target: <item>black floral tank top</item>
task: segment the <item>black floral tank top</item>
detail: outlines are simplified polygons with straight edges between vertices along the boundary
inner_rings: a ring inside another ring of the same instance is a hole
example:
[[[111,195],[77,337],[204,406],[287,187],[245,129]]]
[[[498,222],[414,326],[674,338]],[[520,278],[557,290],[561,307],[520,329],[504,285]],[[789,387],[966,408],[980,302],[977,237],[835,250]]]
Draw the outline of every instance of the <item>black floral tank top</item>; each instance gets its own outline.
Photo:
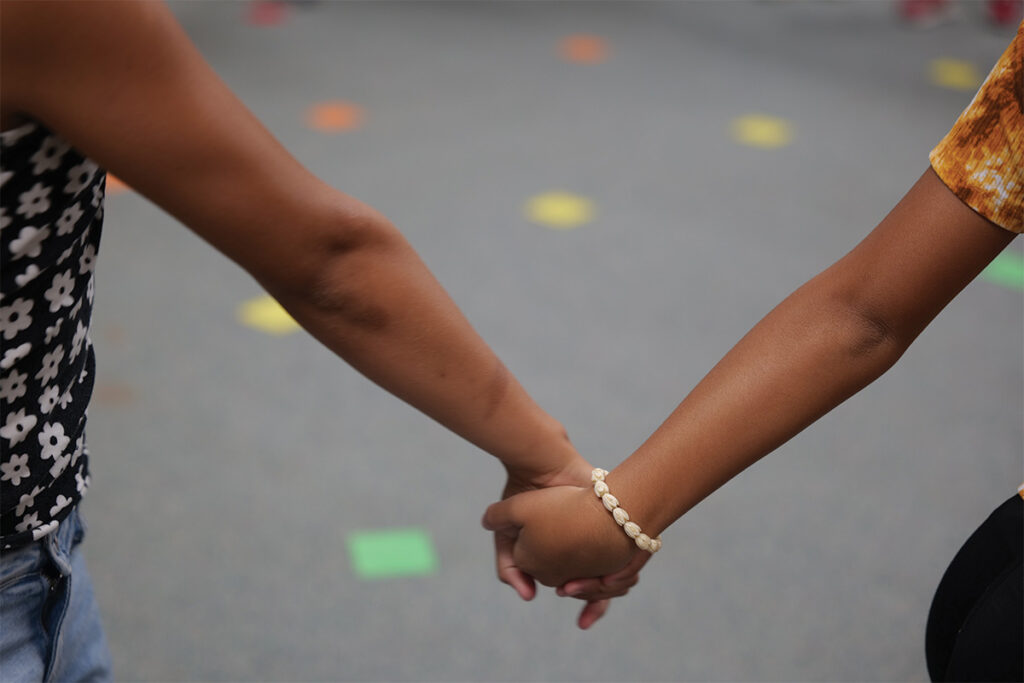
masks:
[[[87,408],[93,386],[95,362],[89,331],[95,284],[93,275],[102,226],[105,173],[40,123],[30,122],[0,134],[0,386],[0,545],[5,549],[25,545],[52,533],[83,496],[89,483],[85,429]]]

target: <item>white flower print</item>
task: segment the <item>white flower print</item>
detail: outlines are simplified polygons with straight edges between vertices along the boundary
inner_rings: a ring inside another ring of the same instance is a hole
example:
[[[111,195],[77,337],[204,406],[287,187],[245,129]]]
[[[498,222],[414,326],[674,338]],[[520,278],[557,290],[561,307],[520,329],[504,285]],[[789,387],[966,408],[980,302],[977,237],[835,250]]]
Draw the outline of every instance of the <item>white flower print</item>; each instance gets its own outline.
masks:
[[[88,244],[84,248],[79,260],[79,274],[83,275],[87,273],[91,273],[95,270],[96,254],[96,247],[92,244]]]
[[[52,286],[44,293],[44,297],[50,302],[49,309],[50,313],[55,313],[63,307],[74,305],[74,299],[71,295],[74,285],[74,281],[70,270],[67,270],[62,273],[56,275],[52,282]]]
[[[63,425],[60,423],[45,423],[38,437],[38,440],[41,446],[41,457],[44,459],[53,459],[59,457],[71,440],[65,434]]]
[[[51,521],[51,522],[33,529],[33,541],[36,541],[48,535],[58,528],[60,522],[56,521]]]
[[[41,523],[38,519],[38,512],[34,512],[30,515],[25,516],[19,524],[14,528],[19,532],[24,532],[38,527]]]
[[[13,486],[20,486],[21,480],[28,478],[31,474],[30,470],[27,465],[29,454],[23,454],[21,455],[12,455],[10,460],[5,463],[0,463],[0,472],[3,476],[0,476],[0,481],[11,481]]]
[[[66,409],[69,404],[72,403],[72,396],[69,388],[60,398],[60,405],[62,409]]]
[[[0,188],[13,176],[14,172],[12,171],[6,171],[4,172],[0,172]]]
[[[74,307],[72,309],[68,315],[69,318],[73,319],[77,318],[80,312],[82,304],[82,300],[78,299],[75,303]]]
[[[61,362],[64,358],[65,352],[63,345],[58,346],[44,355],[40,370],[36,373],[35,378],[41,380],[42,384],[47,384],[57,377]]]
[[[82,163],[72,167],[68,172],[68,182],[64,188],[64,192],[69,194],[76,195],[84,189],[92,180],[98,167],[95,163],[90,160],[86,159]]]
[[[98,208],[101,204],[103,200],[104,196],[103,186],[101,184],[93,185],[92,191],[93,195],[91,201],[91,205]]]
[[[67,507],[73,502],[73,500],[62,495],[58,495],[56,499],[56,503],[49,511],[49,515],[53,517],[62,510]]]
[[[71,465],[74,466],[78,461],[81,456],[85,451],[84,436],[79,436],[76,442],[75,449],[73,453],[71,461]]]
[[[36,183],[31,189],[19,195],[20,204],[16,210],[16,214],[23,215],[27,218],[31,218],[36,215],[46,212],[50,207],[49,193],[51,188],[45,186],[41,183]]]
[[[87,336],[88,328],[83,325],[81,321],[77,321],[77,328],[72,343],[72,348],[70,357],[70,361],[74,361],[82,350],[83,343]]]
[[[7,370],[13,367],[17,361],[27,356],[31,349],[31,344],[26,342],[14,348],[9,349],[5,352],[2,359],[0,359],[0,369]]]
[[[20,287],[22,287],[32,280],[41,272],[39,268],[36,264],[30,264],[22,274],[15,276],[15,283]]]
[[[51,231],[48,227],[38,228],[31,226],[26,226],[20,230],[18,238],[11,241],[9,245],[9,249],[12,254],[14,260],[27,256],[30,258],[37,258],[42,252],[41,245],[43,241],[49,237]]]
[[[8,412],[6,422],[4,427],[0,428],[0,437],[8,440],[10,448],[19,443],[20,443],[35,426],[37,422],[36,415],[27,414],[23,408],[16,412]]]
[[[95,291],[95,277],[91,276],[90,277],[87,283],[86,292],[86,297],[90,305],[94,305]]]
[[[57,261],[58,265],[62,264],[72,255],[73,251],[73,247],[69,247],[63,251]]]
[[[20,332],[28,328],[32,322],[32,318],[29,314],[33,307],[33,300],[20,298],[14,301],[10,306],[0,307],[0,328],[3,332],[3,338],[7,340],[11,340]]]
[[[48,136],[44,141],[42,145],[29,160],[34,164],[33,175],[39,175],[44,172],[50,170],[55,170],[59,168],[61,159],[70,148],[69,144],[54,136]]]
[[[27,388],[26,380],[28,379],[28,375],[14,371],[8,375],[0,378],[0,399],[10,403],[25,395]]]
[[[34,507],[35,502],[34,501],[35,497],[45,489],[36,485],[30,493],[21,495],[15,511],[17,516],[22,516],[28,508]]]
[[[56,336],[60,331],[64,318],[59,318],[54,325],[46,328],[45,341],[47,345],[51,343]]]
[[[79,495],[84,495],[91,481],[91,477],[88,475],[82,476],[82,472],[80,471],[75,474],[76,486]]]
[[[6,210],[0,207],[0,229],[6,228],[12,221],[11,217],[6,215]],[[10,175],[8,174],[0,174],[0,178],[3,175]]]
[[[56,478],[62,474],[69,464],[71,459],[71,454],[66,453],[62,453],[54,457],[54,462],[49,471],[51,477]]]
[[[36,129],[36,124],[33,122],[29,122],[16,128],[1,132],[0,133],[0,140],[1,140],[8,145],[12,145]]]
[[[83,212],[78,203],[76,203],[65,209],[63,213],[56,223],[58,229],[56,234],[60,236],[70,234],[74,229],[76,225],[83,215]]]
[[[59,400],[60,392],[59,387],[55,385],[51,385],[45,389],[39,399],[40,411],[44,414],[49,414],[57,404]]]

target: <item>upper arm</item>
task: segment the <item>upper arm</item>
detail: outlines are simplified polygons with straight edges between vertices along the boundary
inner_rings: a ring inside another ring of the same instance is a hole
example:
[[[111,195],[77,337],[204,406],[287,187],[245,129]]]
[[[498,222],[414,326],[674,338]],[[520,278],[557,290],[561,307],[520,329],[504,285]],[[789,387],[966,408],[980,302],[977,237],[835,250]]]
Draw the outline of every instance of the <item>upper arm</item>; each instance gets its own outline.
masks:
[[[304,271],[302,260],[318,250],[305,248],[312,242],[338,239],[330,234],[338,222],[318,219],[319,213],[363,209],[355,202],[328,188],[303,168],[270,134],[222,82],[190,42],[166,6],[155,2],[5,2],[0,23],[0,78],[4,109],[38,119],[259,277],[274,278],[276,264],[288,260],[294,273]]]
[[[929,168],[885,219],[847,255],[819,276],[834,295],[903,346],[909,345],[931,320],[1011,242],[1015,234],[992,223],[963,204]]]

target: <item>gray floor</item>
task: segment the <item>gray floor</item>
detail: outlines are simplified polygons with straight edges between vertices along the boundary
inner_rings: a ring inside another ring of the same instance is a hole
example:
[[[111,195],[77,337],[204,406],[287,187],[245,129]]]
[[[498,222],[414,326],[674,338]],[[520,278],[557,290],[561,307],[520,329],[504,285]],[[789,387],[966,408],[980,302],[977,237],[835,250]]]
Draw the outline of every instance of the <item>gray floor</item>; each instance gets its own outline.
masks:
[[[589,633],[573,627],[577,604],[546,593],[527,605],[493,579],[490,539],[477,521],[502,484],[498,463],[366,382],[303,334],[273,337],[237,324],[234,310],[260,290],[247,276],[146,201],[131,193],[110,198],[100,266],[95,331],[99,389],[89,422],[94,484],[83,509],[92,526],[87,546],[120,680],[607,681],[923,681],[923,628],[932,591],[960,542],[1022,481],[1022,293],[984,280],[971,284],[888,375],[714,495],[673,526],[638,587]],[[242,3],[177,3],[173,7],[205,56],[289,149],[330,183],[380,208],[405,232],[480,331],[592,462],[612,467],[630,453],[735,341],[783,296],[848,250],[877,223],[926,167],[928,153],[971,97],[928,83],[928,64],[938,56],[966,60],[985,73],[1012,36],[986,28],[976,4],[931,32],[898,26],[888,2],[715,3],[389,2],[319,3],[296,9],[280,27],[246,26]],[[431,534],[441,561],[435,576],[359,581],[350,568],[344,540],[355,530],[418,526]],[[556,188],[591,198],[597,220],[574,231],[551,231],[525,221],[521,207],[529,197]],[[742,147],[729,138],[729,120],[752,111],[784,117],[795,127],[794,144],[776,151]],[[331,98],[358,102],[369,112],[363,129],[332,137],[305,128],[306,107]],[[572,32],[604,35],[614,50],[605,64],[586,66],[561,62],[554,46]]]

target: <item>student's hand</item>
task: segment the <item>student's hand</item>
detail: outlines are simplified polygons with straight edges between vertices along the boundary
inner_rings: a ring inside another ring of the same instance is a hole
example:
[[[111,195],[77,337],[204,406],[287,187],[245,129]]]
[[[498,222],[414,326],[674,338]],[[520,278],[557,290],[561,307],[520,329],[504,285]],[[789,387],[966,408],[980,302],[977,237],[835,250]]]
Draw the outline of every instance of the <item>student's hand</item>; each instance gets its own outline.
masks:
[[[559,595],[577,597],[588,601],[577,622],[581,628],[587,629],[605,613],[610,598],[626,594],[638,580],[638,573],[649,557],[649,553],[639,550],[617,525],[588,486],[558,486],[514,495],[489,507],[483,519],[484,527],[496,532],[499,578],[517,589],[526,600],[535,593],[534,578],[545,585],[560,586]],[[579,577],[602,577],[585,580]]]

